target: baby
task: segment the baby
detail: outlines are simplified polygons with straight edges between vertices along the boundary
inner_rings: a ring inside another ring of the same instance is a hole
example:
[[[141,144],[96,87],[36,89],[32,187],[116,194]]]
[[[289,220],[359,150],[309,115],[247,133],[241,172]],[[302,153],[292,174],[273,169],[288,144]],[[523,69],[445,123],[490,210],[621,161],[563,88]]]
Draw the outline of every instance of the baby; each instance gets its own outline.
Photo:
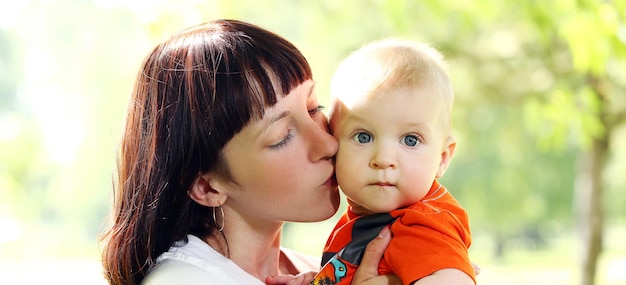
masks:
[[[379,266],[380,274],[395,274],[406,284],[475,284],[475,272],[468,256],[468,249],[471,243],[468,215],[447,189],[436,180],[445,173],[453,156],[457,142],[451,132],[451,112],[454,99],[453,90],[442,56],[437,50],[425,44],[394,39],[387,39],[367,44],[347,57],[336,70],[331,83],[332,106],[329,119],[331,132],[339,140],[339,150],[336,156],[336,177],[342,191],[347,197],[349,205],[347,212],[343,214],[328,240],[324,252],[321,270],[310,284],[349,284],[362,256],[365,245],[385,227],[389,226],[393,237]]]

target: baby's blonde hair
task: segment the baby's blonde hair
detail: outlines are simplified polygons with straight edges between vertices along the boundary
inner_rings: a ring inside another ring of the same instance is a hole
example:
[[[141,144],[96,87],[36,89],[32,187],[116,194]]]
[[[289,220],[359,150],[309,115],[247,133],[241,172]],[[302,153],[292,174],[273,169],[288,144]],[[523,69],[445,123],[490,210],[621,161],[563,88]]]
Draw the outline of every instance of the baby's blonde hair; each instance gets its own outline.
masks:
[[[447,72],[447,66],[441,53],[436,49],[425,43],[389,38],[368,43],[352,53],[340,63],[331,80],[331,97],[334,101],[338,100],[349,106],[356,100],[362,99],[371,96],[378,96],[400,88],[409,88],[422,86],[426,84],[432,84],[439,91],[437,95],[443,100],[443,126],[449,131],[451,127],[450,116],[454,100],[453,88]]]

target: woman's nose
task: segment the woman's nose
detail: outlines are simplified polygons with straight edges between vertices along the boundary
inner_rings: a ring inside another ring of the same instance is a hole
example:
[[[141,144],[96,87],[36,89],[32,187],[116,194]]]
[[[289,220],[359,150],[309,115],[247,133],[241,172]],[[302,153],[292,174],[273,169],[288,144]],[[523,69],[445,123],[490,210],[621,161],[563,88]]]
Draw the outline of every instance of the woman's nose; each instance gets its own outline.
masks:
[[[316,120],[315,124],[312,128],[311,136],[312,146],[313,161],[321,159],[329,159],[333,157],[337,153],[338,149],[338,143],[337,139],[332,136],[329,132],[328,124],[325,116],[322,116],[322,120]]]

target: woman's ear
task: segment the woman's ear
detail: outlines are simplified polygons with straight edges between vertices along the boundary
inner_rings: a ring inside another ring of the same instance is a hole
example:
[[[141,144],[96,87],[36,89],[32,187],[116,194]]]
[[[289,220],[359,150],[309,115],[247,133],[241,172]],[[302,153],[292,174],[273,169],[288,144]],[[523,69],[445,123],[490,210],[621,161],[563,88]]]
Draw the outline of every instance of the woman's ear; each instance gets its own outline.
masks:
[[[456,146],[456,138],[452,136],[449,136],[444,144],[444,148],[442,149],[441,156],[441,160],[436,176],[436,178],[440,178],[446,171],[454,154]]]
[[[189,192],[190,198],[199,204],[209,207],[217,207],[224,204],[227,199],[227,195],[225,193],[222,180],[219,179],[216,175],[209,173],[199,174],[194,181]]]

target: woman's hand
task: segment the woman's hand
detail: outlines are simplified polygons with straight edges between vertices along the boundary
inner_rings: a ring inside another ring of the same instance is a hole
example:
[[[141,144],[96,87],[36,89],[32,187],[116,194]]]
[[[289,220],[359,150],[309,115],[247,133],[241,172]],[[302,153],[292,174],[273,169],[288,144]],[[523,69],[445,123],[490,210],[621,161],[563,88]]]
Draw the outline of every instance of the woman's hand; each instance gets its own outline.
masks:
[[[391,240],[389,225],[381,230],[378,236],[369,242],[365,250],[364,255],[358,268],[357,269],[353,278],[352,285],[373,285],[384,284],[388,285],[397,284],[402,284],[401,280],[396,275],[378,275],[378,266],[382,258],[385,251]]]

